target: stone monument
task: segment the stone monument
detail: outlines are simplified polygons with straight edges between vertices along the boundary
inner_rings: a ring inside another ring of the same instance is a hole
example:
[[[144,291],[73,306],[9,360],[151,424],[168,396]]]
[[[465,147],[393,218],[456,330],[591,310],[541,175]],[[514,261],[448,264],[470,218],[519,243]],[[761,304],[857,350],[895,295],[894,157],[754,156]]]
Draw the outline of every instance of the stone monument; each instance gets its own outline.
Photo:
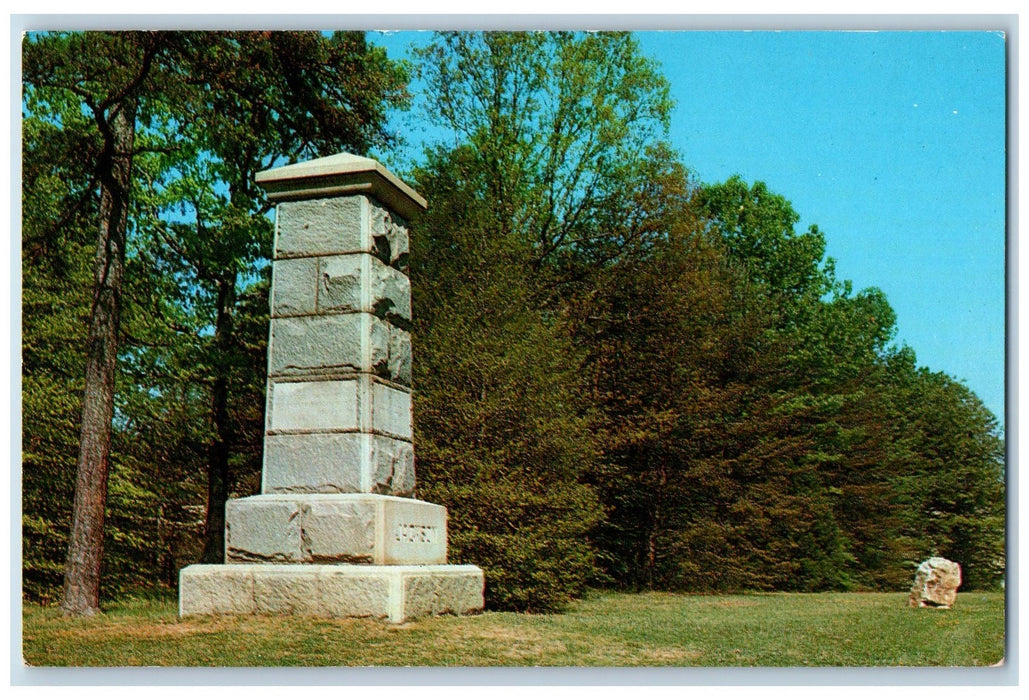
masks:
[[[914,582],[910,590],[908,603],[909,607],[931,607],[948,609],[955,603],[958,589],[962,582],[960,565],[943,557],[931,557],[920,564],[916,571]]]
[[[447,509],[415,498],[411,384],[410,283],[406,273],[408,234],[405,221],[425,208],[425,200],[376,161],[347,153],[261,172],[256,178],[277,205],[272,283],[262,494],[227,502],[224,565],[191,565],[180,572],[179,614],[297,614],[330,617],[372,616],[400,622],[417,616],[446,613],[463,614],[482,611],[484,578],[479,567],[447,564]]]

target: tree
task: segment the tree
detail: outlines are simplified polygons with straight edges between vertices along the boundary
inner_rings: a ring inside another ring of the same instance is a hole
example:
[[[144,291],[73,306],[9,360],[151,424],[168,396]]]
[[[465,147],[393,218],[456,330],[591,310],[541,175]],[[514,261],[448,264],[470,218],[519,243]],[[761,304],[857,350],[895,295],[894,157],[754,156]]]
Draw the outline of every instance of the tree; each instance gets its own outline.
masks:
[[[494,607],[538,611],[556,609],[583,591],[594,572],[592,549],[585,536],[600,515],[593,491],[580,482],[597,453],[580,387],[579,352],[569,339],[567,302],[574,289],[644,233],[634,213],[632,197],[647,187],[648,160],[643,147],[666,128],[670,103],[666,82],[628,34],[520,33],[441,33],[420,55],[430,117],[453,131],[453,142],[433,148],[415,178],[431,205],[412,235],[412,284],[418,314],[415,320],[418,465],[422,490],[451,508],[452,547],[456,556],[483,565],[488,576],[487,603]]]
[[[696,190],[673,159],[662,177],[654,177],[654,205],[645,208],[654,229],[663,232],[604,271],[590,305],[581,309],[580,343],[588,348],[593,400],[604,412],[605,460],[591,476],[609,512],[605,523],[593,533],[609,575],[621,585],[637,588],[708,590],[807,588],[826,586],[825,562],[842,560],[843,546],[811,455],[812,437],[804,427],[831,407],[823,402],[800,402],[767,379],[783,376],[787,336],[775,333],[781,306],[734,256],[719,231],[697,213]]]
[[[177,67],[181,83],[191,88],[186,106],[193,116],[184,126],[175,114],[169,115],[168,129],[180,131],[180,143],[156,168],[148,192],[153,262],[179,275],[179,290],[174,303],[196,306],[199,317],[194,323],[195,341],[204,347],[197,358],[198,381],[208,385],[212,431],[208,446],[204,562],[223,561],[225,505],[232,487],[230,459],[246,429],[231,418],[231,397],[238,393],[263,396],[263,369],[256,374],[239,373],[250,359],[239,351],[236,317],[241,284],[255,279],[271,252],[272,227],[266,215],[270,206],[254,179],[256,173],[286,159],[301,160],[344,150],[363,154],[373,147],[389,147],[396,139],[385,129],[387,110],[405,103],[406,73],[380,50],[367,46],[362,33],[337,32],[327,37],[315,32],[196,32],[177,35],[185,50]]]
[[[98,610],[106,494],[108,478],[125,247],[133,177],[132,168],[140,95],[146,88],[164,44],[159,34],[49,35],[25,43],[24,80],[35,89],[63,91],[78,96],[91,115],[99,136],[100,151],[95,153],[95,176],[99,184],[99,225],[94,262],[94,294],[87,345],[87,353],[77,475],[62,608],[67,614],[88,615]]]
[[[741,181],[693,190],[673,158],[652,176],[654,199],[638,203],[654,233],[596,276],[592,296],[576,310],[578,346],[586,348],[592,403],[601,410],[604,456],[589,476],[607,510],[607,519],[592,533],[608,576],[624,586],[696,590],[802,590],[894,586],[910,577],[912,534],[904,534],[912,513],[899,502],[926,495],[905,476],[921,469],[919,452],[934,440],[917,437],[903,411],[909,350],[891,348],[896,318],[883,293],[874,289],[853,293],[849,283],[834,280],[831,261],[823,261],[824,241],[817,230],[798,236],[792,227],[799,219],[786,199]],[[936,510],[936,522],[950,521],[950,507]],[[983,544],[987,538],[981,532],[967,538]]]
[[[751,319],[745,326],[733,320],[736,333],[749,327],[741,342],[727,338],[734,360],[714,367],[709,380],[687,390],[705,397],[705,413],[693,420],[686,437],[695,443],[689,474],[701,484],[711,484],[715,490],[701,489],[691,513],[671,542],[672,559],[679,561],[679,585],[708,587],[714,579],[721,588],[811,589],[851,586],[852,567],[845,530],[838,517],[830,467],[836,464],[839,453],[831,439],[836,418],[846,399],[839,363],[847,353],[860,352],[874,364],[876,350],[867,344],[847,345],[848,332],[824,320],[844,321],[840,313],[826,313],[844,304],[826,305],[825,295],[846,290],[834,280],[832,260],[824,260],[824,238],[815,226],[799,236],[793,228],[800,219],[789,202],[759,183],[752,187],[733,177],[724,184],[700,187],[692,201],[703,230],[716,240],[726,266],[735,273],[728,305],[736,319]],[[709,571],[721,568],[722,574],[712,578]],[[742,313],[737,304],[758,313]]]
[[[26,89],[26,114],[23,124],[23,327],[23,438],[22,485],[24,594],[38,600],[59,599],[67,554],[75,485],[74,468],[79,450],[85,365],[84,352],[93,296],[92,263],[99,213],[94,155],[101,151],[100,136],[89,113],[71,91],[42,89],[29,85]],[[117,498],[109,500],[104,526],[104,582],[122,590],[139,569],[131,563],[131,556],[149,553],[151,542],[141,540],[142,505],[134,520],[131,506],[124,513]],[[112,434],[109,490],[122,495],[135,489],[119,466],[126,461],[116,428]],[[125,389],[121,357],[115,413],[125,417],[125,405],[117,405]],[[122,304],[120,348],[124,346],[126,307]],[[132,325],[132,304],[128,304],[128,324]],[[169,476],[158,467],[151,476]],[[139,548],[127,552],[128,543],[137,543]],[[139,152],[134,156],[134,167],[139,163]]]
[[[36,597],[47,600],[59,596],[71,522],[71,507],[74,491],[74,474],[64,466],[77,459],[84,369],[82,354],[89,322],[92,281],[90,243],[95,236],[96,202],[84,192],[92,179],[82,160],[71,156],[83,147],[78,139],[61,138],[67,134],[45,121],[28,119],[23,123],[22,278],[22,475],[23,586]],[[79,109],[60,110],[63,121],[85,120]],[[65,170],[54,166],[63,160],[70,164]]]
[[[963,586],[969,589],[992,588],[1002,581],[1005,568],[1005,497],[1004,444],[1000,437],[996,419],[967,387],[945,374],[909,365],[907,381],[896,388],[895,394],[909,451],[905,470],[895,474],[895,488],[903,508],[902,536],[908,545],[907,574],[922,560],[930,556],[942,556],[960,563],[963,571]]]
[[[419,310],[412,329],[418,360],[415,366],[415,435],[420,497],[448,507],[450,561],[476,563],[486,571],[486,602],[491,608],[539,612],[559,610],[572,598],[582,594],[593,573],[593,555],[585,534],[600,515],[595,497],[578,479],[593,456],[592,439],[577,396],[576,349],[570,343],[559,318],[544,316],[533,302],[534,282],[525,272],[533,251],[509,233],[504,237],[486,224],[479,199],[464,194],[463,149],[446,162],[419,174],[420,190],[433,205],[419,220],[413,239],[411,262],[413,302]]]
[[[646,187],[644,167],[646,147],[667,130],[671,104],[668,85],[654,62],[644,57],[629,33],[512,32],[440,33],[432,44],[418,52],[428,96],[429,117],[453,131],[456,142],[465,144],[483,176],[469,195],[477,198],[490,216],[498,235],[512,233],[531,245],[533,269],[565,267],[564,277],[573,277],[583,263],[598,264],[613,257],[635,236],[635,219],[627,193]]]
[[[721,238],[731,259],[744,267],[751,282],[760,286],[782,304],[795,304],[817,298],[829,292],[834,281],[832,260],[825,260],[825,238],[817,226],[811,226],[807,232],[798,234],[794,229],[800,218],[790,202],[780,195],[769,191],[762,181],[749,186],[738,176],[732,176],[727,182],[701,187],[696,194],[697,213]]]
[[[342,149],[361,150],[391,142],[384,128],[386,110],[404,100],[404,73],[379,50],[368,48],[361,34],[276,33],[133,32],[104,34],[48,34],[32,36],[25,45],[26,118],[57,137],[56,144],[78,144],[78,152],[66,147],[52,165],[59,175],[72,172],[82,162],[100,187],[101,237],[94,354],[104,358],[88,383],[82,447],[83,455],[75,531],[69,551],[67,611],[88,614],[97,606],[107,483],[111,468],[111,422],[118,405],[117,438],[154,423],[148,412],[173,395],[192,402],[208,401],[211,431],[191,434],[207,443],[207,560],[220,559],[230,465],[241,439],[260,442],[260,416],[233,406],[251,396],[263,397],[264,362],[240,349],[256,345],[237,333],[237,310],[258,278],[272,238],[266,205],[253,182],[254,173],[287,157],[302,158]],[[62,214],[25,244],[51,249],[79,211],[90,211],[93,183],[74,180],[77,189],[64,197]],[[149,499],[133,488],[160,474],[147,468],[146,458],[125,441],[115,491]],[[164,404],[170,424],[182,417],[180,438],[198,429],[199,415]],[[118,373],[133,383],[114,393]],[[115,529],[123,535],[133,526],[128,518]],[[180,464],[166,473],[182,474]]]

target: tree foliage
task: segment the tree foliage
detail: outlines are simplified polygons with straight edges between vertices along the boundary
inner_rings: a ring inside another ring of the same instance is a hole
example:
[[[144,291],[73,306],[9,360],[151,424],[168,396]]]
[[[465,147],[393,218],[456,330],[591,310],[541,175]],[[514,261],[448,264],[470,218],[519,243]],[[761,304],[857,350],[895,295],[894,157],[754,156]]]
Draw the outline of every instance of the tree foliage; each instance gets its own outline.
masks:
[[[198,517],[206,536],[206,559],[220,561],[225,499],[233,492],[244,495],[254,491],[260,466],[267,322],[266,267],[272,228],[253,174],[285,159],[389,146],[393,139],[385,127],[387,110],[404,102],[406,73],[356,33],[272,32],[116,32],[32,35],[26,42],[25,161],[26,267],[40,278],[40,295],[60,288],[62,268],[78,269],[69,245],[82,239],[81,226],[96,227],[102,218],[95,196],[104,160],[104,124],[95,114],[131,96],[137,107],[125,245],[121,247],[126,269],[117,340],[117,389],[112,399],[113,417],[98,422],[113,427],[106,568],[110,593],[146,581],[174,584],[178,567],[197,558]],[[26,492],[41,496],[60,481],[48,477],[67,468],[59,452],[42,458],[39,471],[26,462]],[[54,532],[64,515],[26,499],[26,531]],[[26,405],[26,444],[36,444],[36,425],[45,425],[43,395]],[[48,596],[51,577],[32,573],[28,595]],[[50,314],[26,330],[26,345],[42,342]],[[44,382],[45,368],[26,367],[26,386]],[[59,568],[49,552],[38,566],[50,572]],[[62,398],[76,389],[77,376],[60,387]],[[34,290],[27,288],[26,308],[39,308]],[[62,309],[47,308],[47,312],[67,321]],[[69,372],[81,363],[66,362]],[[152,47],[140,57],[138,47]]]
[[[1003,581],[1005,567],[1004,444],[999,435],[996,419],[967,387],[944,373],[914,368],[908,365],[904,384],[896,387],[896,405],[900,407],[899,423],[909,452],[905,456],[907,469],[899,473],[897,492],[903,505],[901,535],[914,559],[931,555],[946,557],[962,564],[964,586],[971,588],[991,588]]]
[[[443,33],[418,54],[432,116],[453,133],[457,146],[440,145],[431,151],[416,180],[432,204],[412,238],[412,274],[418,320],[418,454],[421,484],[452,508],[452,540],[462,555],[486,568],[489,603],[507,608],[538,610],[556,608],[581,591],[594,574],[593,553],[585,536],[601,514],[594,493],[581,479],[598,454],[578,372],[580,353],[567,329],[568,312],[557,289],[582,280],[645,235],[626,192],[645,193],[652,165],[646,146],[667,128],[670,105],[667,83],[628,34],[522,33]]]
[[[532,246],[534,268],[538,272],[545,263],[572,262],[584,257],[592,262],[612,258],[633,234],[626,192],[645,187],[645,148],[667,130],[671,104],[668,84],[653,61],[644,57],[634,39],[628,33],[500,32],[475,33],[453,32],[438,35],[433,43],[418,53],[427,87],[429,116],[451,131],[477,162],[476,189],[468,191],[488,213],[498,235],[514,234]]]
[[[623,585],[698,590],[812,590],[905,586],[921,559],[947,551],[964,563],[969,586],[994,586],[1003,561],[1002,447],[988,415],[960,383],[916,369],[912,351],[889,345],[896,334],[895,314],[879,289],[853,292],[848,282],[837,282],[819,230],[796,234],[797,215],[783,197],[733,178],[725,184],[695,188],[692,200],[663,224],[667,234],[641,255],[615,265],[583,314],[581,341],[595,348],[586,369],[596,374],[594,402],[605,409],[608,462],[596,471],[595,482],[610,514],[595,536],[612,578]],[[951,449],[952,465],[940,462],[941,426],[950,424],[969,439],[963,450]],[[972,470],[968,498],[949,477]],[[945,480],[943,506],[929,494]]]
[[[419,222],[411,263],[415,309],[415,422],[420,497],[443,504],[449,508],[450,561],[479,564],[485,570],[487,603],[492,607],[540,612],[557,609],[583,592],[593,573],[593,554],[585,536],[599,515],[596,499],[578,480],[583,468],[593,457],[593,445],[577,394],[576,353],[558,319],[545,317],[533,302],[534,284],[523,272],[533,253],[522,241],[494,230],[471,198],[462,194],[463,179],[452,176],[462,168],[460,151],[449,164],[421,174],[420,186],[435,205]]]
[[[720,237],[730,259],[746,268],[749,281],[760,286],[783,303],[798,300],[810,300],[812,294],[819,296],[829,291],[826,285],[831,282],[831,260],[828,269],[822,266],[825,250],[825,238],[815,225],[802,234],[794,229],[800,218],[788,200],[781,195],[771,192],[762,181],[749,185],[738,176],[733,176],[725,182],[703,187],[698,190],[696,200],[699,215]]]
[[[286,159],[301,159],[343,151],[363,153],[375,146],[388,147],[395,140],[384,127],[387,109],[404,101],[405,72],[385,59],[384,52],[368,47],[362,34],[339,32],[327,37],[313,32],[219,32],[176,34],[183,48],[176,69],[188,99],[183,105],[196,117],[183,124],[175,111],[163,115],[167,133],[176,133],[176,147],[155,161],[146,187],[149,239],[143,247],[150,264],[175,278],[177,292],[169,288],[170,315],[180,308],[193,309],[194,343],[198,346],[193,381],[207,385],[212,432],[207,443],[207,496],[204,561],[215,564],[223,560],[225,504],[231,492],[260,466],[260,459],[250,459],[248,471],[229,468],[235,452],[259,452],[261,416],[254,425],[240,424],[230,404],[242,399],[259,404],[263,397],[263,360],[240,351],[256,340],[238,337],[237,324],[241,293],[261,275],[271,253],[272,225],[266,214],[270,206],[255,182],[256,173]],[[240,443],[245,436],[258,443]]]

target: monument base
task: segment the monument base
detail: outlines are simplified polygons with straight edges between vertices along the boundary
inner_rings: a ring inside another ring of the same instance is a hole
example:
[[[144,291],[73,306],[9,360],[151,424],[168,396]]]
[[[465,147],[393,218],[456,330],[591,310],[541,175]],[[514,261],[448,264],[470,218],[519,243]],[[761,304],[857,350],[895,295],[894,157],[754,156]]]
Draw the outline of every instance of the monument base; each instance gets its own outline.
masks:
[[[449,614],[463,615],[481,612],[484,606],[484,576],[482,570],[472,565],[387,566],[351,564],[229,564],[225,565],[192,565],[181,570],[179,584],[179,616],[226,614],[296,615],[318,617],[376,617],[399,623],[419,616]]]
[[[226,505],[226,563],[282,563],[409,565],[439,565],[447,562],[447,516],[445,507],[418,500],[375,494],[267,494],[229,500]]]

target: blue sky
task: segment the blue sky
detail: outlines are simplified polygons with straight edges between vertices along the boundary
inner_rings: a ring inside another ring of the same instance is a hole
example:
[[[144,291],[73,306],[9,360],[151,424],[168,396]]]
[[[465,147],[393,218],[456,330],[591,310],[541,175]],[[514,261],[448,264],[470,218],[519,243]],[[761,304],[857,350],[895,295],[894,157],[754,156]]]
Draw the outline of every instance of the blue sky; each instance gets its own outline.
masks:
[[[737,173],[750,182],[761,181],[790,200],[801,217],[801,229],[816,223],[827,237],[828,254],[836,259],[839,278],[852,280],[855,288],[878,287],[885,292],[898,317],[897,342],[912,346],[920,364],[964,380],[1003,423],[1005,387],[1005,36],[992,32],[892,31],[870,32],[828,31],[669,31],[636,33],[642,52],[659,62],[676,101],[669,139],[701,182],[720,182]],[[426,41],[426,33],[369,34],[371,41],[385,45],[392,58],[406,57],[409,45]],[[433,132],[416,111],[400,119],[409,142],[408,159],[420,153],[421,140]]]

